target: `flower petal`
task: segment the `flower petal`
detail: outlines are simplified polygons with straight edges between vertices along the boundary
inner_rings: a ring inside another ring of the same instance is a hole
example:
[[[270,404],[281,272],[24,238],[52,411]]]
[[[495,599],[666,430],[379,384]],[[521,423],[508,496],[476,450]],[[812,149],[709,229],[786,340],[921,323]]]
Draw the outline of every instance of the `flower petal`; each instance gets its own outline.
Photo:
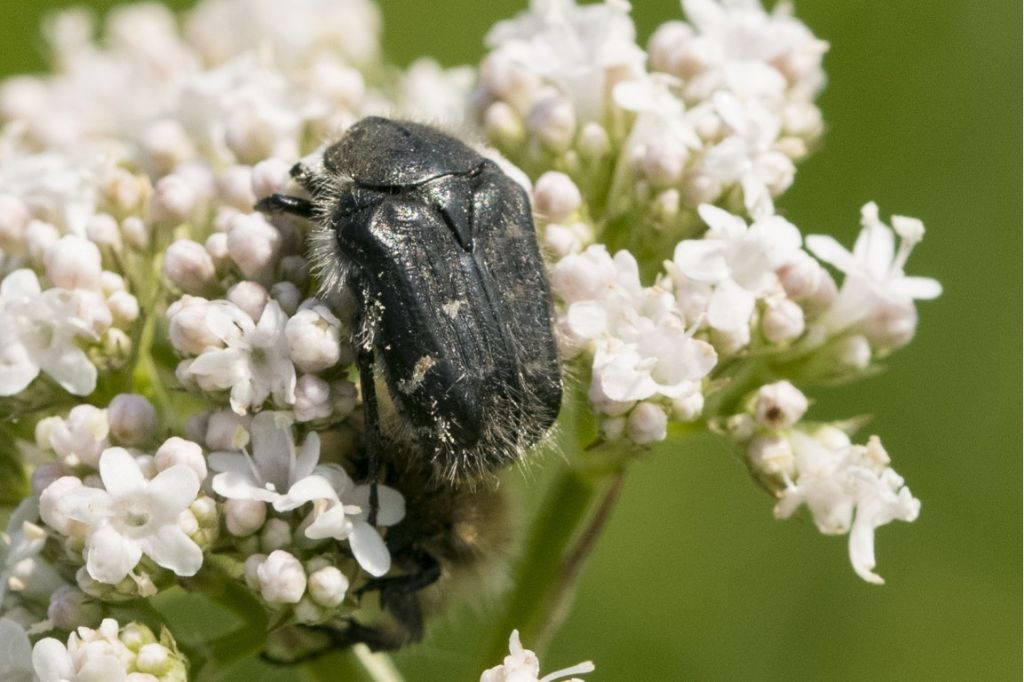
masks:
[[[126,449],[119,447],[112,447],[104,450],[100,457],[99,464],[100,475],[106,490],[112,497],[119,497],[133,493],[142,489],[146,486],[147,482],[135,458]]]
[[[324,499],[337,501],[337,495],[334,489],[324,477],[317,475],[310,475],[298,481],[286,493],[275,500],[273,505],[276,510],[281,512],[293,510],[308,502],[319,499]]]
[[[195,500],[201,485],[198,474],[192,468],[185,465],[178,464],[170,467],[158,473],[148,484],[146,492],[149,501],[155,511],[161,515],[167,515],[175,518]]]
[[[380,535],[374,528],[364,521],[353,521],[353,528],[348,540],[354,556],[361,567],[374,577],[379,577],[384,575],[390,570],[391,560],[389,552]]]
[[[31,663],[40,682],[56,682],[75,679],[76,673],[72,658],[65,645],[54,638],[46,638],[36,643],[31,652]]]
[[[159,565],[172,571],[179,576],[193,576],[203,564],[203,553],[197,544],[180,528],[174,525],[165,525],[144,541],[143,546],[145,553]]]
[[[820,260],[832,265],[842,272],[849,274],[857,270],[857,265],[853,255],[834,238],[827,235],[808,235],[805,240],[808,250]]]
[[[87,560],[87,571],[92,578],[105,584],[116,584],[122,581],[139,561],[142,555],[141,547],[135,541],[124,536],[109,526],[103,525],[89,535],[84,553]]]
[[[674,254],[674,262],[681,273],[690,279],[700,282],[713,284],[728,278],[730,271],[725,257],[726,251],[726,246],[722,241],[714,239],[699,239],[695,240],[684,240],[677,245]]]
[[[95,388],[98,374],[96,368],[82,349],[72,345],[60,344],[38,355],[39,362],[41,369],[55,380],[63,388],[74,395],[84,396],[92,393]]]
[[[890,284],[889,292],[896,296],[921,300],[930,300],[936,298],[942,294],[943,289],[942,284],[932,278],[911,276],[897,279]]]

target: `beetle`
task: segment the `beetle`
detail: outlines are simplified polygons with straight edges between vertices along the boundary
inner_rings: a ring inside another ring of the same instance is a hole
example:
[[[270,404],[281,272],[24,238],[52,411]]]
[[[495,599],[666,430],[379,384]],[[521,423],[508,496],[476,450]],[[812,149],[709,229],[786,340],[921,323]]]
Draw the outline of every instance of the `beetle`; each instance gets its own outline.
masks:
[[[549,430],[561,409],[562,384],[552,323],[551,297],[526,191],[489,160],[458,139],[427,125],[370,116],[352,125],[341,139],[324,150],[321,170],[297,163],[291,175],[309,193],[310,199],[277,193],[259,201],[258,210],[286,212],[314,221],[312,262],[321,275],[321,294],[329,298],[347,289],[355,294],[358,358],[371,482],[376,480],[380,449],[388,442],[413,443],[439,479],[452,482],[476,480],[517,460]]]

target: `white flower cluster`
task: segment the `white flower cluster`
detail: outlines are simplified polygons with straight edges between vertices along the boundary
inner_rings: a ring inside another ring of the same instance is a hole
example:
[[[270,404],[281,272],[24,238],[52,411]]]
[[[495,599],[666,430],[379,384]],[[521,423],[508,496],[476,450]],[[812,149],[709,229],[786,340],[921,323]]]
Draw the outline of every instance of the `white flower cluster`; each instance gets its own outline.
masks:
[[[480,121],[492,141],[535,177],[534,202],[541,221],[541,242],[554,259],[550,279],[558,305],[558,329],[566,356],[579,357],[589,373],[588,397],[600,420],[600,438],[646,444],[668,438],[672,421],[717,423],[728,418],[738,393],[753,389],[736,380],[760,365],[767,374],[807,384],[835,383],[865,375],[878,359],[910,342],[916,329],[915,299],[932,299],[942,291],[936,280],[905,275],[906,259],[925,231],[920,220],[894,216],[891,227],[882,221],[873,202],[862,209],[862,232],[851,252],[826,235],[807,236],[775,211],[773,200],[794,181],[795,165],[823,129],[814,99],[825,83],[820,61],[827,48],[781,3],[769,14],[757,0],[683,0],[689,22],[671,21],[657,29],[645,54],[636,44],[626,2],[579,6],[570,0],[532,2],[530,11],[493,27],[475,99]],[[879,467],[876,486],[819,488],[814,518],[823,507],[851,509],[847,522],[818,526],[845,533],[857,508],[850,548],[870,546],[873,528],[894,518],[913,519],[903,495],[883,504],[896,474]],[[858,448],[830,449],[840,460],[831,479],[856,477]],[[777,451],[765,444],[792,436],[774,432],[769,441],[758,435],[750,447],[757,472]],[[810,485],[811,463],[775,478],[773,487]],[[865,550],[850,551],[857,573],[874,581]],[[826,265],[845,275],[839,287]],[[787,517],[798,504],[779,504]],[[611,254],[606,244],[627,247]]]
[[[32,645],[25,627],[13,620],[2,617],[0,624],[0,677],[9,682],[89,682],[101,680],[105,682],[183,682],[187,681],[187,663],[167,631],[163,631],[159,639],[144,625],[132,622],[122,628],[113,618],[104,619],[97,628],[77,627],[68,637],[66,643],[54,638],[45,638]]]
[[[325,301],[307,261],[309,221],[254,211],[258,200],[276,192],[300,193],[288,176],[293,163],[319,164],[319,151],[365,115],[386,114],[479,127],[513,163],[482,149],[531,191],[549,269],[563,354],[580,369],[603,441],[630,449],[670,438],[674,421],[722,431],[745,449],[755,476],[777,493],[780,518],[806,505],[822,533],[849,533],[851,561],[859,574],[874,583],[873,530],[894,519],[913,520],[919,509],[875,437],[860,447],[834,426],[801,421],[808,403],[796,386],[856,378],[914,337],[916,301],[940,295],[937,281],[905,274],[906,261],[925,230],[916,218],[881,220],[873,203],[863,208],[861,233],[851,251],[826,236],[805,237],[773,207],[823,127],[814,100],[825,82],[820,63],[826,48],[782,3],[769,13],[755,0],[683,0],[688,22],[668,22],[641,49],[624,0],[578,6],[574,0],[535,0],[525,14],[494,25],[482,67],[445,70],[426,58],[402,72],[379,62],[379,10],[368,0],[296,0],[284,11],[272,0],[203,0],[182,22],[155,2],[111,10],[100,30],[86,11],[63,12],[46,25],[54,72],[0,83],[0,442],[0,457],[27,464],[32,486],[0,538],[0,623],[0,673],[40,679],[180,680],[186,669],[172,642],[108,619],[111,603],[148,597],[214,563],[260,598],[283,624],[337,624],[352,615],[365,582],[393,573],[386,533],[406,515],[403,494],[382,484],[371,515],[370,486],[356,484],[359,398],[354,378],[353,301],[345,292]],[[549,680],[593,669],[588,663],[540,678],[539,664],[513,632],[509,657],[481,680]],[[71,638],[28,643],[57,630]],[[17,492],[17,482],[0,481],[0,493]]]
[[[868,582],[880,584],[884,581],[875,572],[874,533],[876,528],[895,520],[914,521],[920,511],[920,501],[913,497],[903,480],[889,465],[890,459],[877,436],[871,436],[866,445],[854,445],[847,434],[837,426],[800,423],[808,405],[807,397],[787,380],[760,387],[751,397],[748,411],[732,416],[727,423],[727,430],[746,450],[752,470],[780,498],[774,510],[777,518],[788,518],[801,506],[806,506],[819,530],[825,534],[849,534],[849,559],[857,573]]]
[[[821,115],[813,101],[825,83],[821,60],[828,46],[794,18],[785,2],[768,14],[758,1],[683,0],[682,6],[689,22],[669,21],[653,34],[647,53],[636,44],[627,1],[612,0],[596,5],[577,5],[571,0],[542,0],[514,20],[499,22],[486,37],[492,50],[483,63],[475,100],[480,123],[493,142],[529,171],[551,165],[567,172],[588,189],[610,185],[614,194],[606,208],[612,216],[640,207],[651,223],[687,226],[679,210],[717,201],[757,217],[773,212],[773,199],[792,185],[796,165],[822,130]]]
[[[565,682],[582,682],[580,678],[568,676],[595,671],[594,663],[587,661],[540,677],[540,666],[538,657],[533,651],[524,648],[521,643],[518,630],[513,630],[509,639],[509,655],[505,657],[503,663],[481,673],[480,682],[552,682],[559,679],[568,678]]]

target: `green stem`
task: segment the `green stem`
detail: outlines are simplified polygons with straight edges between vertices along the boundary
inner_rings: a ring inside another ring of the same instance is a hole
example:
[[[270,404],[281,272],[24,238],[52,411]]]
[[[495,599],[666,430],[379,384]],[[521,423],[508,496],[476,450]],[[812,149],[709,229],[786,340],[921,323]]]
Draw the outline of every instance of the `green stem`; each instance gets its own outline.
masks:
[[[485,640],[481,658],[481,670],[496,665],[507,653],[508,637],[513,629],[518,629],[522,640],[531,648],[537,649],[536,644],[542,636],[551,636],[558,623],[552,612],[567,610],[569,596],[584,561],[592,549],[608,515],[617,493],[608,496],[609,490],[620,487],[628,451],[605,461],[607,466],[583,469],[570,466],[562,469],[550,487],[531,528],[525,551],[516,570],[514,587],[506,602],[504,612],[499,618],[490,638]],[[603,497],[610,503],[599,505],[596,514],[592,512],[595,501]],[[581,455],[584,459],[599,453],[588,452]],[[566,550],[575,541],[574,549]]]
[[[387,655],[372,652],[362,643],[351,648],[318,657],[303,666],[306,678],[314,682],[334,682],[341,680],[356,682],[403,682],[404,678]]]

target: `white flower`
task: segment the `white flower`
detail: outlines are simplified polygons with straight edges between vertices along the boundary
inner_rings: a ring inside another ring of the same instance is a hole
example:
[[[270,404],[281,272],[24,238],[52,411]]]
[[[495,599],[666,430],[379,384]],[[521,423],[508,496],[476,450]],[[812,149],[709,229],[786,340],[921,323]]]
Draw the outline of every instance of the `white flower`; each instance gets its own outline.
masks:
[[[221,332],[221,339],[226,347],[221,349],[214,348],[201,353],[189,366],[187,371],[204,390],[230,390],[230,403],[233,410],[240,414],[261,406],[271,395],[277,405],[289,405],[293,403],[296,378],[295,368],[288,354],[288,344],[285,331],[288,318],[276,301],[271,300],[267,304],[258,323],[254,324],[249,316],[240,311],[230,319],[237,329],[228,327]]]
[[[201,550],[179,526],[179,517],[197,497],[201,483],[193,469],[180,465],[169,467],[147,481],[137,460],[123,448],[107,448],[100,457],[99,472],[105,489],[80,486],[69,491],[57,501],[58,511],[73,520],[87,525],[89,529],[84,553],[89,574],[95,580],[109,584],[116,584],[125,578],[144,554],[161,566],[183,576],[194,575],[201,565],[203,558]]]
[[[72,466],[83,464],[95,467],[103,450],[109,446],[108,436],[110,431],[107,411],[85,403],[72,408],[65,419],[54,419],[47,435],[48,444],[62,460]]]
[[[850,561],[858,575],[868,582],[882,585],[883,579],[875,573],[874,535],[875,529],[894,520],[914,521],[920,512],[920,501],[913,497],[902,478],[889,465],[889,458],[877,437],[873,435],[866,446],[853,446],[839,429],[827,428],[812,436],[795,430],[790,436],[795,458],[796,477],[785,476],[786,484],[775,510],[777,518],[788,518],[802,505],[806,505],[819,530],[826,534],[849,534],[849,549]]]
[[[23,269],[8,274],[0,285],[0,396],[15,395],[27,387],[41,371],[50,376],[67,391],[75,395],[89,395],[96,386],[97,371],[83,350],[75,344],[76,337],[96,339],[96,334],[88,321],[80,318],[78,304],[72,291],[60,289],[41,291],[38,279],[31,270]]]
[[[698,170],[722,186],[738,185],[742,188],[745,208],[753,218],[766,218],[774,213],[773,197],[782,193],[791,185],[795,174],[795,167],[789,157],[774,148],[782,123],[775,114],[755,103],[742,103],[733,96],[726,93],[716,93],[712,101],[717,113],[732,133],[722,141],[706,151]]]
[[[520,641],[518,630],[513,630],[509,640],[509,647],[510,653],[501,664],[483,672],[480,678],[480,682],[548,682],[578,674],[591,672],[596,668],[592,662],[587,661],[574,666],[553,672],[541,677],[539,660],[534,652],[523,647]],[[566,682],[579,682],[578,678],[571,678]]]
[[[512,19],[499,22],[490,30],[485,39],[486,44],[505,60],[518,65],[552,83],[569,99],[582,121],[602,120],[605,100],[617,79],[625,79],[642,73],[645,54],[635,43],[635,28],[629,16],[629,3],[619,0],[589,5],[576,5],[575,0],[534,0],[529,10]]]
[[[209,467],[219,472],[212,480],[213,490],[227,499],[254,500],[270,503],[279,511],[294,509],[309,500],[296,501],[296,495],[302,491],[317,464],[320,454],[320,441],[316,432],[309,432],[297,453],[291,429],[293,421],[290,415],[282,412],[264,411],[254,417],[249,429],[252,454],[246,452],[212,452],[209,457]]]
[[[790,259],[800,246],[801,237],[797,228],[781,217],[769,216],[756,221],[748,227],[742,219],[714,206],[705,204],[699,208],[700,215],[710,228],[702,240],[684,240],[677,245],[673,261],[675,269],[686,278],[714,287],[707,306],[708,323],[714,329],[729,332],[748,325],[757,300],[781,289],[775,270]]]
[[[872,202],[862,208],[862,228],[851,253],[833,238],[825,235],[812,235],[807,237],[807,247],[817,257],[835,267],[846,275],[839,295],[821,321],[833,333],[848,328],[873,314],[876,307],[887,304],[906,304],[916,299],[928,300],[938,297],[942,291],[941,284],[932,278],[908,276],[904,274],[904,267],[914,247],[923,237],[924,228],[920,221],[894,216],[893,225],[902,231],[900,244],[897,251],[894,231],[879,219],[877,205]]]
[[[128,670],[139,669],[140,674],[146,666],[146,657],[141,656],[142,646],[138,656],[119,636],[119,627],[116,620],[107,617],[96,629],[80,627],[70,635],[66,645],[53,638],[46,638],[37,642],[32,651],[32,661],[35,673],[39,682],[126,682],[137,679],[137,674]],[[124,637],[134,642],[133,629],[146,629],[142,626],[130,625],[124,629]],[[184,675],[183,666],[179,663],[180,671],[165,670],[169,677],[176,671]],[[146,631],[144,637],[151,639],[153,634]]]
[[[688,93],[691,98],[704,99],[714,90],[727,89],[742,97],[753,97],[781,105],[783,98],[800,101],[812,98],[824,86],[825,76],[820,64],[829,44],[814,37],[804,24],[793,17],[789,3],[779,3],[771,14],[766,13],[758,0],[683,0],[684,11],[692,26],[671,22],[661,28],[651,40],[652,60],[656,68],[668,70],[689,80]]]
[[[388,550],[376,528],[368,522],[370,506],[370,484],[356,485],[344,470],[336,466],[329,465],[320,467],[301,493],[306,500],[315,502],[312,520],[305,530],[306,537],[316,540],[328,538],[347,540],[357,561],[363,569],[374,576],[385,575],[390,569],[391,558]],[[405,500],[398,491],[384,485],[378,485],[378,507],[376,521],[377,526],[391,526],[401,521],[405,514]]]

